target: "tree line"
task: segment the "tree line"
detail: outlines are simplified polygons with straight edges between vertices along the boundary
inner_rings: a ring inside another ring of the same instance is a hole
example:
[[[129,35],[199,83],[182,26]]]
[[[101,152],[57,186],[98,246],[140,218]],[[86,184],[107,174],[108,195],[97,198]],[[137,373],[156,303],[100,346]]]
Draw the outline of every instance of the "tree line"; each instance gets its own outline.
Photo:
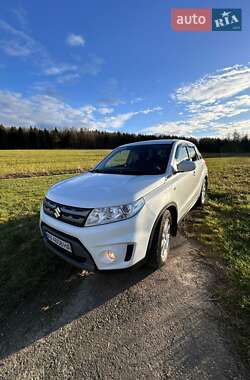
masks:
[[[0,149],[86,149],[111,149],[123,144],[139,141],[152,139],[175,138],[182,138],[194,142],[201,152],[210,153],[250,153],[250,140],[247,135],[241,136],[236,132],[226,138],[213,138],[207,137],[199,139],[168,135],[162,135],[158,136],[152,135],[135,134],[120,132],[109,132],[96,130],[92,131],[85,129],[41,129],[33,127],[28,128],[16,127],[6,127],[0,124]]]

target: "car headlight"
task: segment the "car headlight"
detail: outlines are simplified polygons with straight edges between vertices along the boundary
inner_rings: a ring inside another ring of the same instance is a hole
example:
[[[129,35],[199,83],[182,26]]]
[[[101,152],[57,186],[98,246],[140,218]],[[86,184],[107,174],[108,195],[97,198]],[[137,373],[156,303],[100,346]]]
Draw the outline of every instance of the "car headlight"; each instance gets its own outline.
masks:
[[[140,197],[140,199],[134,202],[127,204],[116,206],[107,207],[101,208],[96,208],[91,211],[86,221],[85,226],[92,226],[105,224],[114,222],[119,221],[130,218],[137,214],[141,210],[145,203],[144,199]]]

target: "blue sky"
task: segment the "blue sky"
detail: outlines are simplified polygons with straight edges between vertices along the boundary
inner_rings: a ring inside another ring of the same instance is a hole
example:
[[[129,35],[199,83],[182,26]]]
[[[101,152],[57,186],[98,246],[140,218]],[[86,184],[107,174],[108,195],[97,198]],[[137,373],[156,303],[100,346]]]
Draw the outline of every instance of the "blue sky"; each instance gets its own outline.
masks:
[[[173,7],[218,8],[218,1],[116,0],[75,0],[71,2],[64,0],[23,1],[2,0],[0,6],[0,122],[6,125],[69,128],[83,128],[118,131],[176,134],[190,136],[224,136],[236,130],[243,134],[250,132],[250,4],[246,1],[220,1],[219,8],[242,8],[243,28],[242,32],[172,32],[170,24],[170,12]]]

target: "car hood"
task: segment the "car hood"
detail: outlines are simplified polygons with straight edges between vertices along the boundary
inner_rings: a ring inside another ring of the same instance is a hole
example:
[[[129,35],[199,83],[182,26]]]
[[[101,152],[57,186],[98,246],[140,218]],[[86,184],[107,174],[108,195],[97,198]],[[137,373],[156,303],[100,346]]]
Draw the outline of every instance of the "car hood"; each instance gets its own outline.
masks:
[[[88,172],[59,182],[49,189],[46,196],[51,200],[66,205],[85,208],[96,208],[129,203],[142,197],[159,186],[164,183],[164,177],[157,175],[141,175],[141,176],[109,174],[93,173]]]

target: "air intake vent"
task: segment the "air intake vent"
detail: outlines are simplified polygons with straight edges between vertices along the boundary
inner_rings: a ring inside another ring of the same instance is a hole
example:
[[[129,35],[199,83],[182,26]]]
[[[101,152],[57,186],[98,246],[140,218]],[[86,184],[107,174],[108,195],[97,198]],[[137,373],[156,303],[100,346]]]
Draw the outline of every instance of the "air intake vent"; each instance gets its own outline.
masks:
[[[131,260],[134,248],[134,244],[129,244],[127,247],[127,249],[125,257],[125,261],[129,261]]]

